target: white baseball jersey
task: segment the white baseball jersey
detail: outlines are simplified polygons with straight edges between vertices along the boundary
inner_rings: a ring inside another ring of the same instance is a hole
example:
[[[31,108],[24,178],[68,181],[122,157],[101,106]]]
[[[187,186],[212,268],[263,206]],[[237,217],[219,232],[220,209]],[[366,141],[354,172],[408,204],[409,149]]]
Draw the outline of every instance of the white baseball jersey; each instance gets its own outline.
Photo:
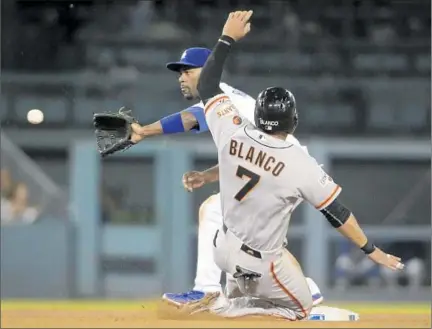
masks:
[[[304,199],[320,210],[328,205],[339,195],[341,188],[323,170],[318,164],[315,159],[289,140],[281,140],[264,133],[256,128],[237,108],[226,93],[221,93],[208,101],[204,109],[208,126],[218,150],[218,161],[220,169],[220,189],[224,222],[228,229],[246,244],[255,249],[263,251],[270,251],[281,247],[286,236],[291,215],[296,206]]]

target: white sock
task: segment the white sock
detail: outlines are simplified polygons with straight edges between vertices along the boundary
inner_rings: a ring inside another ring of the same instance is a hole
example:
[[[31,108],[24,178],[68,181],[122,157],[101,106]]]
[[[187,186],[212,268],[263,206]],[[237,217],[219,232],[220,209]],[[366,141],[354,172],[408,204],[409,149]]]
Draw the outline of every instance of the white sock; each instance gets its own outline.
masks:
[[[214,261],[213,252],[213,241],[216,231],[222,227],[222,218],[220,214],[221,210],[216,207],[220,207],[220,203],[211,202],[202,206],[200,210],[200,222],[198,234],[198,245],[197,266],[194,290],[206,292],[221,292],[222,290],[220,282],[221,278],[221,271]]]

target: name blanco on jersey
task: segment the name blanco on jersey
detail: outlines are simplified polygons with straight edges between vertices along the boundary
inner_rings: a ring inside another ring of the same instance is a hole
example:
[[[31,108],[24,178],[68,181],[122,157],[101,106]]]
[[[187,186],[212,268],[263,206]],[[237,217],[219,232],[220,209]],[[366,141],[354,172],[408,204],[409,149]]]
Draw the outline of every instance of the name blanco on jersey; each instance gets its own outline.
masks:
[[[284,162],[277,159],[273,156],[262,150],[257,149],[253,146],[245,146],[243,142],[240,142],[232,138],[230,142],[229,153],[231,156],[235,156],[242,160],[247,161],[256,166],[262,168],[266,171],[271,173],[275,177],[279,176],[285,167],[286,166]]]

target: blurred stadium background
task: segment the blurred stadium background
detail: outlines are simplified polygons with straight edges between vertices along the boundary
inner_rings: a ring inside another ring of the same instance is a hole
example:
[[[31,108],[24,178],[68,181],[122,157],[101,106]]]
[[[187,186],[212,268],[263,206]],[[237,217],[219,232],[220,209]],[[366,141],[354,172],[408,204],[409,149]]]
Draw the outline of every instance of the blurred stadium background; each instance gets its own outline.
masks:
[[[110,1],[48,2],[1,0],[1,298],[151,298],[165,292],[191,289],[195,272],[197,215],[199,204],[218,188],[216,184],[191,194],[184,193],[179,180],[184,171],[215,165],[216,155],[209,134],[162,137],[143,143],[119,155],[100,163],[92,134],[92,112],[130,107],[142,123],[149,123],[189,106],[180,94],[176,76],[164,68],[166,62],[178,59],[184,49],[193,46],[213,46],[228,11],[237,8],[254,8],[254,31],[233,51],[224,80],[254,96],[266,86],[279,85],[292,89],[297,99],[300,118],[297,136],[344,187],[344,200],[353,209],[371,237],[387,250],[402,256],[408,266],[400,278],[375,267],[335,233],[313,209],[303,205],[295,214],[289,236],[289,247],[298,257],[308,275],[316,279],[328,299],[349,300],[430,300],[431,270],[431,178],[430,174],[431,84],[431,5],[429,0],[393,1],[378,0],[262,1],[258,0]],[[46,120],[37,126],[27,123],[26,114],[32,108],[42,109]]]

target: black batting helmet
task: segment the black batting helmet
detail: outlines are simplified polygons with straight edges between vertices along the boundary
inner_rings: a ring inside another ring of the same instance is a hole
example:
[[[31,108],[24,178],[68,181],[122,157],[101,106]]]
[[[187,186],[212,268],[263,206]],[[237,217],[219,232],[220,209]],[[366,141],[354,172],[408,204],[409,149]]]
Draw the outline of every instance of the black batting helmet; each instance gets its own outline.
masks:
[[[298,123],[298,117],[296,107],[296,102],[293,94],[287,89],[279,87],[271,87],[262,91],[258,96],[256,100],[255,111],[255,123],[256,127],[268,133],[277,132],[285,132],[291,134],[295,131]]]

